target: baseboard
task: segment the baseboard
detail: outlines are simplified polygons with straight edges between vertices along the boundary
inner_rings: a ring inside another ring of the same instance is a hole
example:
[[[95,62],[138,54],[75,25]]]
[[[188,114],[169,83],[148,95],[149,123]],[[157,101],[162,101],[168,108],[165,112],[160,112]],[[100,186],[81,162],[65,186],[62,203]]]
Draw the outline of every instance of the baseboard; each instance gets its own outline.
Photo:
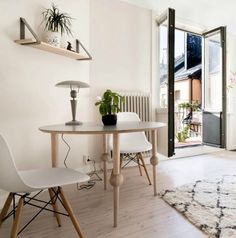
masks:
[[[229,145],[228,147],[227,145],[227,150],[236,150],[236,145]]]

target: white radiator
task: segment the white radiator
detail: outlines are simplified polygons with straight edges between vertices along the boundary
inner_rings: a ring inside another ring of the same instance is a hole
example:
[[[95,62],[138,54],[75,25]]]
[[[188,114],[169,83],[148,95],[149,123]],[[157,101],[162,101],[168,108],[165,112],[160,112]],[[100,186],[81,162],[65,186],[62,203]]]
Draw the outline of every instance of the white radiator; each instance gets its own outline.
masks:
[[[125,102],[120,104],[121,112],[133,112],[137,113],[142,121],[150,121],[152,120],[151,111],[151,98],[149,93],[133,92],[120,92],[119,94],[125,97]],[[151,136],[149,132],[146,132],[146,135],[149,141],[151,141]],[[147,157],[151,154],[148,152],[144,153],[143,152],[144,157]]]
[[[151,101],[150,94],[148,93],[138,93],[132,92],[134,93],[124,92],[126,93],[122,92],[119,94],[125,97],[125,103],[121,103],[120,107],[122,112],[133,112],[137,113],[142,121],[150,121],[151,119]]]

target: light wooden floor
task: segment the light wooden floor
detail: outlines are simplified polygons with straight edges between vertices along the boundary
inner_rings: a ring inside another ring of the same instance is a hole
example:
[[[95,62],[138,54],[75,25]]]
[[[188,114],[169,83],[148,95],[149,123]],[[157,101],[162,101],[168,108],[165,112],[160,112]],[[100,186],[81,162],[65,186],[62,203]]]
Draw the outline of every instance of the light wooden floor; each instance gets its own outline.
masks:
[[[108,191],[104,191],[101,182],[97,183],[93,189],[86,191],[77,191],[75,186],[68,186],[65,190],[80,221],[84,233],[87,238],[153,238],[199,238],[206,237],[203,233],[193,226],[187,220],[158,197],[153,197],[153,188],[149,186],[145,177],[140,177],[137,168],[128,168],[123,170],[125,181],[121,189],[120,218],[118,228],[112,228],[112,190],[110,185]],[[172,160],[159,162],[158,171],[158,190],[181,185],[199,179],[218,176],[222,174],[231,174],[236,173],[236,152],[228,152],[224,151],[208,155],[204,155],[190,158]],[[61,228],[57,228],[55,219],[50,213],[44,212],[18,237],[35,238],[44,238],[48,237],[57,238],[70,238],[77,237],[72,225],[67,217],[62,217],[63,225]],[[3,225],[0,231],[0,238],[9,237],[9,230],[12,222],[8,220]],[[27,217],[34,212],[34,208],[25,208],[23,218],[23,222],[27,221]],[[46,193],[42,195],[46,197]]]

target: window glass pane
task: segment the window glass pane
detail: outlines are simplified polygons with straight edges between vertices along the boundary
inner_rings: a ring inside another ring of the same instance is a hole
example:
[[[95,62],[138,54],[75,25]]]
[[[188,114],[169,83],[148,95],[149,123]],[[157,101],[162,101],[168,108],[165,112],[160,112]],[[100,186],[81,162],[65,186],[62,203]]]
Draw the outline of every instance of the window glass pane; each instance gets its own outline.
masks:
[[[180,30],[175,30],[175,62],[178,58],[182,57],[181,58],[185,55],[185,32],[184,32]]]
[[[159,46],[160,52],[159,57],[160,67],[160,107],[163,108],[167,108],[168,106],[168,74],[168,70],[167,39],[168,39],[167,32],[167,28],[165,24],[164,22],[164,24],[160,26],[159,30],[160,48]],[[179,30],[175,30],[175,71],[177,71],[182,68],[185,67],[185,37],[186,37],[184,32]]]
[[[209,110],[211,111],[218,110],[222,110],[222,70],[221,72],[222,66],[222,62],[221,58],[222,52],[220,41],[220,35],[219,33],[217,34],[206,38],[205,43],[205,53],[206,51],[205,58],[205,110]]]
[[[187,49],[187,57],[186,68],[189,69],[198,65],[201,64],[202,56],[202,40],[201,36],[198,36],[190,33],[186,33],[187,37],[187,41],[186,45]]]
[[[168,80],[167,76],[168,70],[168,66],[167,62],[168,58],[167,53],[167,27],[164,25],[165,23],[159,27],[159,48],[160,54],[159,52],[160,60],[159,58],[160,65],[159,70],[160,68],[160,107],[163,108],[167,108],[168,104],[168,96],[167,98],[168,92]]]

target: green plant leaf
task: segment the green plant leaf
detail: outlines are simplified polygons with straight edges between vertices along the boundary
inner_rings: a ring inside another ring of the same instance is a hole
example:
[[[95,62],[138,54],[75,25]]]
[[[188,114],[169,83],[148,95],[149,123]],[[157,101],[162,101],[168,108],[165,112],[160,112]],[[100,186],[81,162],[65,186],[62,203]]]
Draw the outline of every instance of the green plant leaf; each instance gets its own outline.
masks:
[[[99,101],[95,103],[96,106],[100,105],[99,107],[99,111],[101,115],[114,114],[121,111],[119,105],[125,101],[125,97],[122,96],[115,92],[113,92],[109,89],[107,89],[103,94],[102,100]]]
[[[72,35],[71,26],[71,20],[74,19],[70,17],[69,14],[65,13],[60,13],[60,11],[54,3],[52,3],[51,9],[46,9],[42,12],[43,18],[42,24],[44,21],[45,23],[45,30],[56,32],[60,32],[62,34],[67,33],[68,35]]]
[[[117,107],[114,105],[112,105],[111,107],[111,111],[114,115],[117,111]]]
[[[117,105],[119,102],[119,97],[116,95],[114,95],[113,98],[113,103]]]
[[[108,101],[109,101],[111,97],[111,93],[110,90],[108,90],[104,93],[103,98]]]
[[[99,101],[95,103],[95,106],[97,106],[101,104],[103,102]]]
[[[99,108],[100,114],[102,115],[106,115],[107,113],[107,108],[105,104],[101,104]]]

